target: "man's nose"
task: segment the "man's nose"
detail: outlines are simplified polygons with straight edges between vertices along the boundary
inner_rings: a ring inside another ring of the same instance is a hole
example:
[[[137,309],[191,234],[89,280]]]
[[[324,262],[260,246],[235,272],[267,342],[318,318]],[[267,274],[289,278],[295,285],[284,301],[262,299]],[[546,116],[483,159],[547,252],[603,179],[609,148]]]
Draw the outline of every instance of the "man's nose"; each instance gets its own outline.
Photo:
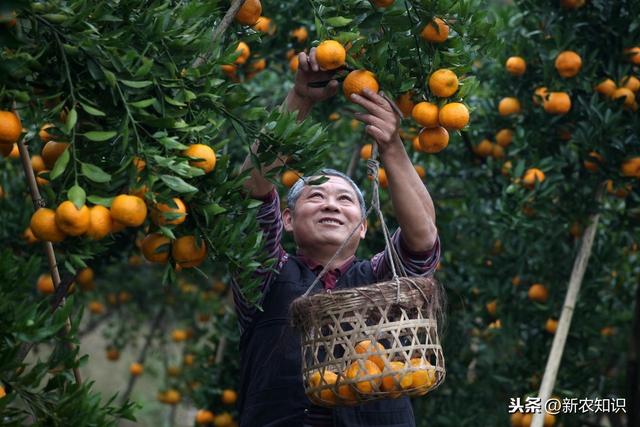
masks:
[[[339,206],[336,198],[332,197],[325,197],[325,202],[322,208],[326,210],[339,211]]]

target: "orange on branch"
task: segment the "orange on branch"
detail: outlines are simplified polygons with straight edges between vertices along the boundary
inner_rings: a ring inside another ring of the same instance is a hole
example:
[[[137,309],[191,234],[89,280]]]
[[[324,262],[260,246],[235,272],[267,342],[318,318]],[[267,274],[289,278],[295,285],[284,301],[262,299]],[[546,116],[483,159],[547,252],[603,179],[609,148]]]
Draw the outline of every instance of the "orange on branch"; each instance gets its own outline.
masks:
[[[196,424],[201,425],[209,425],[214,423],[215,418],[214,413],[208,410],[202,409],[201,409],[197,411],[195,420]]]
[[[107,236],[112,231],[113,223],[110,210],[103,206],[97,205],[89,208],[90,220],[89,227],[87,231],[87,236],[94,240],[99,240]]]
[[[514,97],[505,97],[500,100],[498,107],[499,114],[502,116],[508,116],[518,114],[521,112],[521,108],[520,103],[518,99]]]
[[[67,200],[60,204],[56,210],[55,219],[56,219],[56,223],[62,232],[70,236],[79,236],[86,233],[88,231],[90,224],[90,210],[85,204],[79,209],[75,206],[73,202]]]
[[[316,60],[321,69],[327,71],[336,69],[344,65],[346,57],[346,50],[338,41],[332,40],[325,40],[318,45],[316,49]]]
[[[360,156],[363,160],[367,160],[371,158],[372,152],[372,144],[366,144],[364,145],[363,145],[360,151]]]
[[[106,309],[106,308],[103,303],[102,303],[98,301],[91,301],[88,305],[88,309],[90,313],[97,315],[101,315],[105,313]]]
[[[68,143],[52,141],[48,141],[44,146],[41,153],[43,160],[48,169],[52,169],[58,159],[68,147],[69,145]]]
[[[88,267],[81,270],[77,275],[75,281],[79,285],[82,290],[86,291],[93,290],[95,287],[94,282],[95,274],[92,268]]]
[[[636,93],[640,90],[640,79],[632,75],[631,75],[624,78],[621,83],[621,86],[630,90],[635,94]]]
[[[413,119],[420,125],[426,128],[432,128],[440,126],[439,117],[439,110],[438,106],[432,103],[426,102],[420,102],[414,106],[411,112]]]
[[[182,152],[182,155],[191,158],[189,162],[191,166],[202,169],[207,174],[214,170],[216,163],[216,158],[215,151],[207,145],[203,144],[192,144],[187,149]]]
[[[387,8],[391,6],[396,1],[394,0],[372,0],[373,5],[379,8]]]
[[[595,88],[595,91],[599,93],[608,97],[609,97],[613,94],[617,87],[615,83],[612,79],[608,78],[599,83]]]
[[[31,165],[34,172],[36,174],[45,170],[46,170],[46,166],[43,159],[40,155],[35,155],[31,156]]]
[[[532,284],[528,291],[528,296],[530,300],[537,302],[543,303],[547,301],[549,296],[547,288],[541,284],[536,283]]]
[[[133,376],[140,376],[144,371],[144,367],[141,363],[135,362],[130,365],[129,370],[130,374]]]
[[[526,61],[521,57],[517,56],[513,56],[508,58],[505,64],[507,71],[511,74],[515,76],[521,76],[525,73],[526,69]]]
[[[182,223],[186,220],[187,212],[186,206],[180,198],[175,197],[172,200],[175,205],[175,207],[170,206],[169,204],[161,203],[157,203],[153,208],[151,214],[152,222],[157,225],[165,225],[169,224],[174,225],[178,225]],[[167,218],[164,214],[169,214],[171,218]]]
[[[43,274],[38,277],[36,288],[37,287],[38,292],[47,295],[53,294],[55,291],[53,280],[50,274]]]
[[[462,130],[469,122],[469,112],[466,106],[461,103],[453,102],[455,103],[449,103],[442,107],[439,112],[439,119],[440,125],[450,130]]]
[[[559,115],[565,114],[569,112],[571,108],[571,99],[569,95],[565,92],[550,92],[547,97],[543,104],[543,108],[547,113]]]
[[[260,0],[245,0],[235,16],[235,21],[241,24],[250,26],[256,24],[262,13],[262,8]]]
[[[295,39],[298,43],[302,44],[303,43],[307,40],[308,36],[308,32],[306,28],[307,27],[301,26],[291,31],[291,37]]]
[[[235,52],[239,52],[239,56],[235,59],[234,63],[242,65],[243,64],[247,61],[250,55],[251,51],[249,47],[245,42],[241,41],[240,41],[237,46]]]
[[[224,404],[228,405],[232,405],[236,403],[237,399],[237,393],[235,390],[229,389],[225,389],[222,393],[221,399]]]
[[[523,176],[522,181],[523,185],[531,190],[535,187],[535,183],[538,182],[542,183],[545,179],[545,174],[539,169],[535,168],[531,168],[526,170]]]
[[[412,92],[405,92],[399,96],[396,100],[396,104],[402,113],[405,118],[410,116],[415,105],[412,99]]]
[[[432,128],[423,128],[418,136],[422,151],[433,154],[433,153],[437,153],[443,150],[448,146],[449,140],[449,134],[444,127],[436,127]]]
[[[40,208],[31,216],[30,227],[36,237],[40,240],[54,242],[61,242],[66,236],[62,230],[58,226],[55,219],[56,215],[52,209],[46,208]]]
[[[298,171],[292,170],[288,170],[284,172],[283,172],[281,176],[281,180],[282,184],[288,188],[291,188],[301,177],[300,173]]]
[[[582,66],[582,59],[576,52],[572,51],[564,51],[559,53],[555,60],[555,67],[561,77],[566,78],[570,78],[576,76],[579,72]]]
[[[22,132],[22,125],[20,120],[17,115],[10,111],[0,111],[0,145],[13,144],[17,142]]]
[[[550,318],[546,320],[545,327],[545,331],[552,335],[556,333],[558,325],[558,321],[556,319]]]
[[[143,224],[147,215],[147,208],[144,200],[139,197],[131,195],[121,194],[114,198],[110,209],[111,215],[113,220],[128,227],[136,227]]]
[[[204,241],[197,242],[196,237],[192,235],[180,237],[173,242],[171,252],[173,258],[177,265],[183,268],[190,268],[199,266],[206,258],[207,252],[207,247]]]
[[[343,82],[343,92],[346,98],[350,100],[351,95],[354,94],[362,95],[363,89],[369,89],[374,92],[377,93],[379,89],[379,85],[374,74],[367,70],[354,70],[349,73]]]
[[[619,88],[614,91],[611,97],[615,100],[624,99],[623,106],[629,108],[633,106],[635,102],[635,95],[630,89],[623,87],[624,88]]]
[[[45,143],[51,141],[54,137],[55,136],[48,132],[48,129],[55,128],[55,125],[51,123],[46,123],[41,126],[41,127],[38,133],[39,138]]]
[[[420,36],[428,42],[433,43],[442,43],[446,41],[448,37],[449,33],[449,27],[441,18],[435,17],[421,30]]]
[[[428,82],[429,89],[436,97],[446,98],[452,96],[458,90],[459,84],[458,78],[454,72],[448,69],[438,69],[430,75]]]
[[[299,59],[297,55],[295,55],[290,59],[289,63],[289,67],[292,72],[295,73],[297,72],[299,65]]]
[[[170,239],[167,237],[159,233],[153,233],[146,236],[143,240],[141,250],[145,259],[151,262],[158,263],[166,263],[168,260],[170,249]]]
[[[514,133],[513,130],[505,128],[506,129],[502,129],[496,133],[495,138],[497,144],[502,147],[508,147],[512,142]]]
[[[253,27],[255,30],[264,33],[271,35],[275,33],[275,27],[273,24],[272,20],[269,18],[264,16],[260,16]]]

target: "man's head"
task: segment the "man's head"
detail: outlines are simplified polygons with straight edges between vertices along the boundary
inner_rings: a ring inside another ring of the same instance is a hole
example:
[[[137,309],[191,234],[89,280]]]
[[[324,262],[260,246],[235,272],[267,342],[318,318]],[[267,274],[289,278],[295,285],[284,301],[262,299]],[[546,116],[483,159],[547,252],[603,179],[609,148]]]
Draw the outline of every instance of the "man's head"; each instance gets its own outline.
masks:
[[[316,251],[326,249],[336,249],[347,237],[355,227],[359,227],[342,254],[354,254],[360,239],[364,238],[366,231],[365,213],[366,209],[364,198],[362,192],[350,178],[341,172],[330,169],[324,169],[317,175],[299,180],[290,190],[287,196],[287,207],[283,213],[283,218],[285,230],[292,232],[299,249],[303,252]],[[315,185],[309,183],[323,177],[329,178],[325,182]]]

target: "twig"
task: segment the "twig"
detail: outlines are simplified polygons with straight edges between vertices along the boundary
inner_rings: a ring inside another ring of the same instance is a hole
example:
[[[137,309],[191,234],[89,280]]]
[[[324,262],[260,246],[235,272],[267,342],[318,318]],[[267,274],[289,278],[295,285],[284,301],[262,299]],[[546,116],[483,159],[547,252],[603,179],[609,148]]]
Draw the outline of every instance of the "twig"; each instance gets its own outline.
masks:
[[[218,25],[214,30],[212,35],[211,44],[212,47],[215,46],[215,43],[220,35],[225,32],[231,23],[240,8],[245,0],[233,0],[230,7],[221,21]],[[208,61],[208,59],[212,52],[213,48],[205,53],[198,56],[192,64],[190,68],[196,68]]]
[[[348,177],[353,178],[354,173],[357,166],[359,155],[359,153],[361,149],[358,145],[355,145],[352,154],[346,173]]]

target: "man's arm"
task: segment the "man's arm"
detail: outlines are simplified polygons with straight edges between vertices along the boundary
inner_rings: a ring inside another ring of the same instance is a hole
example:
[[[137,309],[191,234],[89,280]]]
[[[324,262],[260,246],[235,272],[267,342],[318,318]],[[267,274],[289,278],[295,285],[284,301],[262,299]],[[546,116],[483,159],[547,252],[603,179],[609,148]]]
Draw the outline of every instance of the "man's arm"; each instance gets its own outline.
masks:
[[[434,205],[427,189],[415,170],[412,164],[399,136],[398,130],[400,119],[386,100],[375,92],[365,89],[363,95],[352,95],[352,101],[367,109],[367,113],[356,113],[356,117],[367,125],[365,129],[367,133],[375,139],[378,144],[381,161],[385,168],[395,214],[402,230],[402,240],[408,251],[417,253],[429,251],[434,247],[437,239],[437,231]]]

